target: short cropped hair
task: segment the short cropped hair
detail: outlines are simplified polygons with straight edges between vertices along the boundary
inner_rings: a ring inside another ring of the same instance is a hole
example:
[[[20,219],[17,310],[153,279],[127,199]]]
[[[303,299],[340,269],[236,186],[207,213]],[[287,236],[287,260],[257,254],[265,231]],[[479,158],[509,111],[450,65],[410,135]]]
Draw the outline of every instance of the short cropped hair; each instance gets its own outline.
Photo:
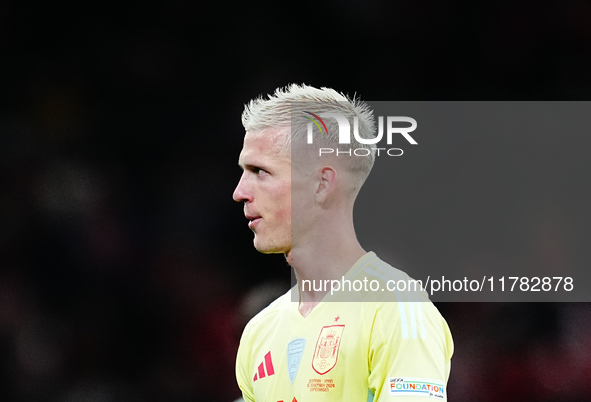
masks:
[[[305,145],[307,138],[307,129],[309,120],[303,117],[305,113],[301,113],[301,118],[293,119],[294,108],[312,108],[314,114],[331,113],[336,113],[346,117],[349,121],[352,132],[355,116],[358,121],[358,131],[361,138],[368,139],[375,138],[375,124],[373,112],[368,105],[357,98],[351,98],[330,88],[323,87],[319,89],[308,85],[291,84],[283,88],[276,89],[275,93],[266,97],[260,96],[246,104],[242,117],[242,123],[247,133],[272,128],[282,128],[291,129],[290,135],[286,135],[282,148],[282,153],[289,154],[295,145]],[[350,144],[339,144],[339,128],[336,119],[329,118],[325,119],[327,135],[320,135],[315,137],[314,142],[317,147],[328,147],[342,151],[353,149],[364,148],[369,150],[352,156],[339,156],[339,160],[346,160],[345,167],[360,179],[361,183],[367,178],[374,164],[376,151],[374,144],[362,144],[352,135]]]

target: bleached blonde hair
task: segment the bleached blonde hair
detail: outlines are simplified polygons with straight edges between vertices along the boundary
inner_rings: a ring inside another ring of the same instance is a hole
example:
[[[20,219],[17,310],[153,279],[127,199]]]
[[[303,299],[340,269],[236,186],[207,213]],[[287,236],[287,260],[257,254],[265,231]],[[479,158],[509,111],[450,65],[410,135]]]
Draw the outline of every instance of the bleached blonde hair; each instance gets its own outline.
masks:
[[[375,138],[375,124],[373,112],[368,105],[357,98],[351,98],[330,88],[323,87],[319,89],[308,85],[291,84],[283,88],[276,89],[274,93],[266,97],[260,96],[250,101],[245,107],[242,117],[242,123],[247,133],[266,129],[285,128],[290,135],[284,135],[281,150],[285,154],[289,155],[296,145],[301,146],[307,143],[307,135],[308,119],[304,118],[303,110],[311,110],[317,115],[324,113],[335,113],[347,117],[352,131],[355,116],[358,121],[358,130],[360,137],[366,139]],[[339,127],[335,118],[325,119],[327,135],[320,135],[315,137],[314,142],[315,148],[328,147],[341,151],[339,158],[350,172],[360,179],[359,188],[371,171],[375,160],[375,144],[360,144],[353,135],[350,144],[339,144]],[[363,156],[354,155],[350,156],[343,154],[343,150],[363,148],[370,151],[362,152]]]

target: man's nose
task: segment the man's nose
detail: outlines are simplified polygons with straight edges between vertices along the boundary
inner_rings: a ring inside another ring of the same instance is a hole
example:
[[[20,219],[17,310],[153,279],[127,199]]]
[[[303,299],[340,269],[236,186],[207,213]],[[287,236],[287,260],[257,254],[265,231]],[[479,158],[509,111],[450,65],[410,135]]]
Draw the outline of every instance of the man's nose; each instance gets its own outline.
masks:
[[[244,171],[234,191],[233,195],[233,199],[238,202],[251,201],[252,197],[248,188],[247,179]]]

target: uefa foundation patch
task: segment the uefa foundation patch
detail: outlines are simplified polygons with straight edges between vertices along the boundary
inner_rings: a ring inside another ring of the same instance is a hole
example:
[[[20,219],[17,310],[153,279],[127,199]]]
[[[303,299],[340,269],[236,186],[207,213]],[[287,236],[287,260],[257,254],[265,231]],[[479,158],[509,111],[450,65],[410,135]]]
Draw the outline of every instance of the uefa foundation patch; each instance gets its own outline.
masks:
[[[389,393],[392,396],[411,396],[435,398],[441,400],[446,400],[445,389],[444,384],[440,381],[430,379],[410,377],[391,377],[388,379]]]

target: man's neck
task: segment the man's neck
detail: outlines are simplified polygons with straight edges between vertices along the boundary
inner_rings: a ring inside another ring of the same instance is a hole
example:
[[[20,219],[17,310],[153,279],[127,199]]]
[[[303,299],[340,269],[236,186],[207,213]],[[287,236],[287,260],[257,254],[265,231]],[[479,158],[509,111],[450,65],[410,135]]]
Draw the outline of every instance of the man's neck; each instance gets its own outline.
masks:
[[[327,241],[323,246],[317,243],[291,250],[286,256],[289,263],[294,269],[298,285],[300,301],[299,310],[304,317],[308,315],[325,296],[330,290],[330,280],[340,280],[366,252],[360,245],[355,237],[348,241]]]

